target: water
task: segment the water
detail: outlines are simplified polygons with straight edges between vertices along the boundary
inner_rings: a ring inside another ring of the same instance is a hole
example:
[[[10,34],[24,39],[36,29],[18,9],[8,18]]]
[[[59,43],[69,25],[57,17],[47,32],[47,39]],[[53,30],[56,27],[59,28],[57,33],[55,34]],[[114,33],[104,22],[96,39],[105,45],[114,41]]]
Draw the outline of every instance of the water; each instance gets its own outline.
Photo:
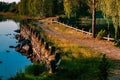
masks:
[[[16,46],[17,44],[17,40],[14,38],[16,33],[13,31],[19,29],[19,23],[17,23],[12,20],[8,20],[0,22],[0,62],[3,62],[1,63],[0,64],[0,79],[5,80],[12,76],[15,76],[16,73],[20,71],[24,71],[24,70],[26,66],[31,64],[30,60],[29,60],[24,56],[17,52],[16,52],[14,48],[9,48],[9,46]]]

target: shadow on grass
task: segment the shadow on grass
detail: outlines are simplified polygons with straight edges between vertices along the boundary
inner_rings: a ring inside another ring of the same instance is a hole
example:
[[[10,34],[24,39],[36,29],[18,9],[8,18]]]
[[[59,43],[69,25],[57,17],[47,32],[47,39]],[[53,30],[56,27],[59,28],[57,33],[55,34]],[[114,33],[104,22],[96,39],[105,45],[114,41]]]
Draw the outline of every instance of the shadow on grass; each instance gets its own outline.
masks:
[[[79,59],[73,58],[70,60],[63,60],[59,69],[53,74],[49,74],[48,72],[44,72],[45,70],[44,65],[36,65],[30,66],[32,65],[28,66],[25,70],[25,73],[17,73],[15,77],[10,78],[9,80],[100,80],[99,76],[100,72],[100,69],[99,68],[101,64],[102,59],[101,58],[97,58],[93,57],[95,58],[83,58]]]

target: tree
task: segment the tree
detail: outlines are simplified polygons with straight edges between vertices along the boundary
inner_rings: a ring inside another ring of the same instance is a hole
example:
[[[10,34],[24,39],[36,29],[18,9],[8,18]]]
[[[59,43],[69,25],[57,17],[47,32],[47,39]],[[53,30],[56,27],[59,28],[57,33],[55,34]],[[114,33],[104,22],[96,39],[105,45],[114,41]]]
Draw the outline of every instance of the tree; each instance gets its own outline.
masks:
[[[87,1],[88,0],[64,0],[63,2],[65,15],[69,18],[73,17],[74,18],[78,18],[82,16],[87,16],[89,12],[88,11],[89,7]]]
[[[95,4],[96,6],[96,4],[95,0],[93,0],[92,3],[92,35],[94,39],[95,37],[95,31],[96,19],[96,13],[95,15],[96,11]]]
[[[0,11],[3,12],[18,12],[17,8],[17,4],[14,2],[10,3],[0,2]]]
[[[64,10],[63,5],[63,0],[53,0],[53,14],[56,15],[63,14]]]
[[[109,23],[108,19],[111,18],[112,19],[115,30],[115,39],[118,39],[120,36],[119,29],[120,31],[120,0],[99,0],[99,5],[98,3],[99,8],[103,13],[105,18],[107,19],[108,27],[109,27]],[[109,29],[110,28],[108,28],[108,29]]]
[[[78,14],[77,14],[79,7],[79,0],[64,0],[64,7],[65,15],[70,19],[72,17],[77,17]]]
[[[19,7],[20,8],[19,11],[20,9],[20,14],[22,15],[26,15],[30,12],[28,12],[27,4],[28,0],[21,0]]]
[[[92,37],[95,38],[95,32],[96,20],[96,0],[88,0],[88,1],[90,5],[89,5],[91,9],[92,15]]]
[[[42,9],[43,7],[43,0],[36,0],[36,8],[37,10],[36,15],[42,17],[43,15]]]
[[[113,23],[115,30],[115,39],[119,39],[120,37],[120,31],[119,33],[120,29],[120,0],[113,0],[115,1],[111,1],[112,7],[111,5],[111,9],[112,13],[111,14]]]

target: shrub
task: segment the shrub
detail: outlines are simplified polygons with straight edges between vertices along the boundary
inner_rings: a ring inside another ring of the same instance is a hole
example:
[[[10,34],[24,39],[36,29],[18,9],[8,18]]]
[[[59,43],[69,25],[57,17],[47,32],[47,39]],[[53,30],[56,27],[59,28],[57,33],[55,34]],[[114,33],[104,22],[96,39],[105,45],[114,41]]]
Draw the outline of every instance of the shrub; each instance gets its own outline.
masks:
[[[106,31],[105,30],[101,30],[97,35],[97,39],[101,39],[99,40],[103,39],[103,38],[105,35]]]
[[[26,66],[25,73],[31,75],[38,76],[44,72],[45,70],[45,65],[43,64],[35,64],[31,65],[30,64],[27,68]]]
[[[108,80],[108,74],[110,67],[110,63],[108,62],[108,58],[107,60],[105,53],[102,58],[101,62],[99,66],[99,80]]]

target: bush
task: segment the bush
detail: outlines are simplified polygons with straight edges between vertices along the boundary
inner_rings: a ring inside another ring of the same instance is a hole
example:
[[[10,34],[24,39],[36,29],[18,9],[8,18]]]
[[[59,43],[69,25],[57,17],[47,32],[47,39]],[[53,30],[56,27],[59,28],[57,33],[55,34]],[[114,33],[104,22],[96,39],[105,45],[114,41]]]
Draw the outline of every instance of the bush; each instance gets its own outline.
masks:
[[[43,64],[34,64],[32,65],[31,65],[27,67],[26,66],[25,73],[31,75],[38,76],[44,72],[45,70],[45,65]]]
[[[101,40],[101,38],[102,40],[105,35],[106,31],[105,30],[101,30],[97,35],[97,37],[96,38]]]
[[[101,62],[99,66],[99,80],[108,80],[108,75],[110,67],[110,64],[107,58],[106,57],[105,53],[102,58]]]

